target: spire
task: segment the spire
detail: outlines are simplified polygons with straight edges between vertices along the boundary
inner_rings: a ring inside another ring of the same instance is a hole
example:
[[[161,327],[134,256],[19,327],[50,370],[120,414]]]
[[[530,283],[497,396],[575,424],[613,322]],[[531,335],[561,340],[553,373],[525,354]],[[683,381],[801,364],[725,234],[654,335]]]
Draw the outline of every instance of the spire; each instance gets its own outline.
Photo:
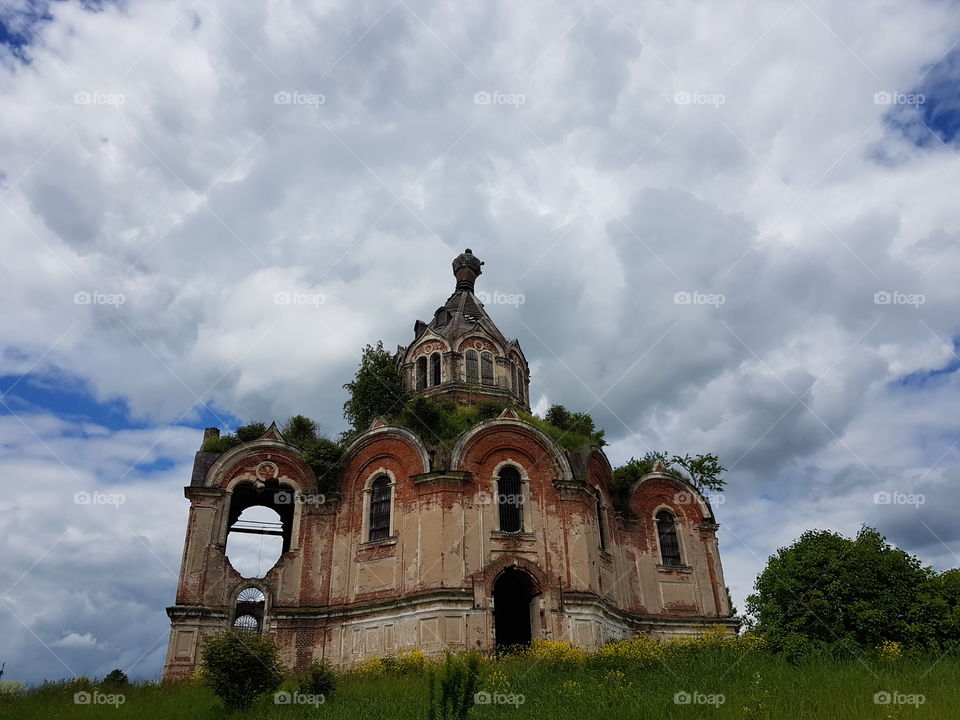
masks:
[[[482,272],[481,268],[484,263],[480,261],[473,255],[471,250],[468,247],[464,252],[455,258],[452,265],[454,274],[457,280],[456,291],[466,290],[472,293],[474,290],[475,280]]]

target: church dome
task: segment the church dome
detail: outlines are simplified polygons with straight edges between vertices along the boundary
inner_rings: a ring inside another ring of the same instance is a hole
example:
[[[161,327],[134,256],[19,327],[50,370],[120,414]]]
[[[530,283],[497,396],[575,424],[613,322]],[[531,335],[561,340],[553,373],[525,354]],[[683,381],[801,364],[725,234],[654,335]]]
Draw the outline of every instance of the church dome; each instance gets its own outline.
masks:
[[[453,260],[452,267],[456,282],[453,294],[437,310],[429,323],[417,319],[414,328],[414,339],[410,346],[398,348],[398,361],[408,392],[433,396],[447,396],[462,402],[474,403],[484,400],[495,400],[529,409],[529,367],[518,341],[506,338],[487,313],[483,303],[474,292],[477,277],[481,274],[483,263],[468,248]]]

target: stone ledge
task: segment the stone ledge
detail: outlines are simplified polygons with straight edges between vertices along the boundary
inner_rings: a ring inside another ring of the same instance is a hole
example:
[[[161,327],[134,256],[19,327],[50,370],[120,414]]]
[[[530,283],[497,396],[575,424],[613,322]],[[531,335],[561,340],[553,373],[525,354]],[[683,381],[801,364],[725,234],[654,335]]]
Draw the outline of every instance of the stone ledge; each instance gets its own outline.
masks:
[[[455,485],[466,485],[471,483],[473,478],[473,473],[468,471],[439,470],[409,476],[415,487],[423,487],[433,485],[442,485],[446,484]]]

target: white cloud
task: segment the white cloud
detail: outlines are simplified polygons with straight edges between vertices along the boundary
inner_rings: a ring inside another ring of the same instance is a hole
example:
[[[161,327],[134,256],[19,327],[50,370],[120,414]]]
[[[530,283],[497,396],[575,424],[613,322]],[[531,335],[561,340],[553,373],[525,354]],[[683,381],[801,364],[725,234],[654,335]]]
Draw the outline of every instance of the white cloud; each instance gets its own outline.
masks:
[[[2,419],[5,477],[27,478],[0,501],[0,531],[25,568],[57,540],[57,547],[12,592],[24,622],[49,644],[71,632],[126,651],[131,664],[163,633],[184,520],[182,494],[197,436],[171,424],[196,421],[204,405],[222,417],[269,420],[304,411],[333,433],[342,428],[343,389],[364,343],[403,344],[452,290],[449,261],[468,245],[487,263],[478,287],[526,295],[520,307],[490,307],[503,332],[520,338],[534,369],[532,397],[591,411],[607,429],[615,462],[657,446],[677,452],[713,450],[731,467],[729,497],[720,510],[727,573],[739,606],[765,556],[813,525],[852,532],[865,520],[940,567],[955,563],[949,479],[956,468],[953,376],[901,388],[899,377],[946,366],[954,359],[960,224],[955,198],[956,148],[929,141],[922,149],[890,123],[873,93],[922,87],[926,70],[951,49],[960,16],[948,5],[746,4],[556,3],[448,5],[413,2],[387,6],[145,2],[87,12],[76,1],[50,4],[48,22],[17,13],[10,26],[33,29],[34,42],[16,51],[0,47],[0,244],[9,273],[0,288],[1,373],[76,382],[102,400],[125,402],[142,428],[117,432],[27,406]],[[919,510],[872,505],[874,491],[911,482],[935,499]],[[128,494],[126,506],[80,510],[64,502],[76,492],[112,489]],[[73,606],[92,619],[106,597],[133,630],[71,623]],[[875,305],[875,292],[924,295],[920,306]],[[523,104],[474,104],[477,91],[523,95]],[[723,305],[675,304],[677,292],[723,295]],[[274,104],[280,91],[323,95],[323,104]],[[74,304],[78,292],[124,297],[122,304]],[[723,96],[722,104],[676,103],[677,92]],[[30,673],[62,674],[40,647]],[[276,303],[277,292],[324,299],[322,303]],[[148,475],[137,469],[160,458],[174,466]],[[25,652],[37,643],[10,617]],[[953,59],[930,75],[942,89]],[[112,568],[105,591],[87,580]],[[154,650],[143,666],[157,671],[163,650]]]

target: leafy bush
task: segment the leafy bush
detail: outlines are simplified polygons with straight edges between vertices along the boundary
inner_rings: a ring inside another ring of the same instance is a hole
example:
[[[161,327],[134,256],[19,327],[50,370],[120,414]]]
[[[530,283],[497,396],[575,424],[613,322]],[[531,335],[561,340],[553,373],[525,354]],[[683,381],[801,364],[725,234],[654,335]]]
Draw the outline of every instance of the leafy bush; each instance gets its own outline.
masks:
[[[104,687],[111,688],[117,688],[129,685],[128,677],[121,669],[114,669],[105,676],[102,683]]]
[[[301,676],[299,679],[299,692],[306,694],[328,696],[333,692],[336,686],[336,676],[332,668],[325,662],[315,660]]]
[[[267,426],[262,422],[254,422],[247,425],[239,427],[234,434],[240,442],[248,442],[259,439],[267,432]]]
[[[269,637],[242,631],[228,630],[213,634],[205,640],[202,652],[202,664],[205,680],[227,709],[233,710],[248,707],[260,696],[277,690],[283,682],[283,670],[280,664],[277,647]]]
[[[204,443],[202,447],[202,451],[207,452],[215,452],[222,453],[242,443],[258,439],[266,432],[267,429],[263,422],[255,422],[237,428],[234,434],[221,435],[221,436],[208,438]]]
[[[205,439],[201,449],[205,452],[223,453],[239,444],[240,440],[234,435],[229,434],[216,437],[210,437]]]

